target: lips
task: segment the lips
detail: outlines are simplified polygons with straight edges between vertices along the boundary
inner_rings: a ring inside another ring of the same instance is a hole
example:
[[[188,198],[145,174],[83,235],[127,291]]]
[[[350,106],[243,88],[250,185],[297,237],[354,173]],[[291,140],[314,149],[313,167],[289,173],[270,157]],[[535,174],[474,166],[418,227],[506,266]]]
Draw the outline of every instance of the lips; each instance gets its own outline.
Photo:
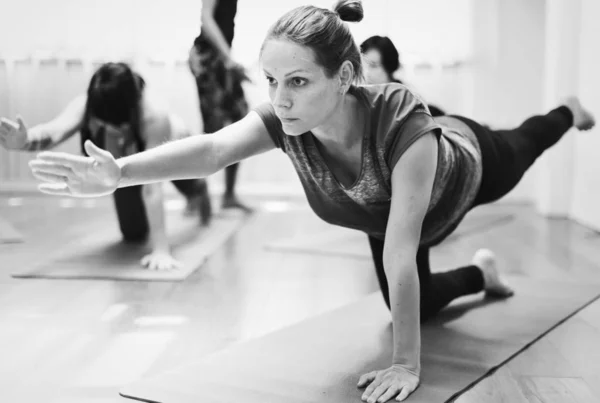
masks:
[[[295,118],[282,118],[284,117],[280,118],[281,121],[287,123],[294,122],[292,121],[296,121],[299,119]]]

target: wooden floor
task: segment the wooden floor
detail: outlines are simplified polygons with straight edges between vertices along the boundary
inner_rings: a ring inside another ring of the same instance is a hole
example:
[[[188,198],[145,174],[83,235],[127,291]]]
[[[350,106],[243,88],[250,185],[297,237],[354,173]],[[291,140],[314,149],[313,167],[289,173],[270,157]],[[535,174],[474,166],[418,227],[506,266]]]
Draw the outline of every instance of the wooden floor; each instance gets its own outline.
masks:
[[[311,230],[305,207],[299,202],[270,203],[255,201],[259,209],[243,228],[199,270],[182,283],[117,282],[105,281],[12,279],[11,271],[43,259],[82,234],[95,230],[100,225],[116,225],[109,199],[95,202],[38,197],[25,199],[3,196],[0,200],[0,217],[12,224],[27,240],[21,244],[0,244],[0,402],[91,403],[127,402],[118,396],[119,387],[145,376],[155,374],[193,358],[198,358],[237,342],[262,335],[287,325],[349,303],[377,290],[377,283],[369,259],[361,259],[265,251],[264,243]],[[491,376],[475,386],[456,401],[465,403],[506,402],[600,402],[600,304],[599,300],[567,321]],[[502,269],[507,273],[568,281],[591,281],[600,283],[600,235],[567,220],[544,220],[527,206],[489,206],[490,211],[514,214],[514,220],[501,227],[456,239],[435,249],[432,266],[444,269],[464,264],[478,247],[487,246],[497,252]]]

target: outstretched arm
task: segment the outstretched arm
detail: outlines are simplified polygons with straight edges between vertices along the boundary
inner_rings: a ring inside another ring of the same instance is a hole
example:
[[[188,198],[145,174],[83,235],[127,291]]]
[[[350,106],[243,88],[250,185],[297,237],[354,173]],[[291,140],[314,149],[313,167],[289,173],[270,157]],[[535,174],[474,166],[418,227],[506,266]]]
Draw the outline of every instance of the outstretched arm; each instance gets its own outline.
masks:
[[[82,122],[86,101],[86,96],[79,96],[70,102],[64,110],[55,118],[48,122],[40,124],[28,129],[23,120],[17,116],[17,123],[2,117],[0,124],[0,142],[5,148],[13,150],[30,151],[37,151],[50,149],[60,144],[69,138],[79,130]]]
[[[276,148],[261,118],[255,112],[251,112],[245,118],[210,135],[198,135],[170,142],[148,151],[117,160],[122,172],[119,187],[170,180],[206,177],[220,171],[226,167],[249,157]]]
[[[398,395],[398,400],[403,400],[416,389],[419,383],[420,369],[420,287],[416,259],[417,251],[419,246],[423,221],[429,205],[437,164],[437,140],[433,133],[422,137],[409,147],[399,160],[392,172],[392,196],[390,213],[387,226],[383,256],[384,268],[388,283],[393,324],[393,336],[394,344],[392,362],[392,367],[386,370],[373,372],[362,377],[360,381],[361,385],[369,384],[362,397],[369,402],[386,401]]]
[[[170,142],[149,150],[116,160],[107,152],[96,147],[90,142],[86,142],[85,147],[90,157],[83,157],[65,153],[47,152],[40,153],[37,159],[29,163],[34,175],[38,178],[49,183],[40,186],[40,190],[49,194],[88,197],[100,196],[112,193],[118,187],[132,186],[165,181],[206,177],[238,161],[274,149],[275,145],[270,137],[262,120],[256,112],[251,112],[243,119],[213,134],[194,136]]]

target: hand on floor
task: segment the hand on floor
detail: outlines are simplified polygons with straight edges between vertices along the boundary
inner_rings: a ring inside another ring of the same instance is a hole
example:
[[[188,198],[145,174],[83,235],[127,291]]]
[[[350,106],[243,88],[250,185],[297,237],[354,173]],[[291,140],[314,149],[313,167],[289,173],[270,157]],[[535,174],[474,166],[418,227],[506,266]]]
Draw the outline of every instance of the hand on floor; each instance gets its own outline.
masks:
[[[419,386],[419,376],[408,370],[400,366],[395,365],[385,370],[373,371],[360,377],[357,387],[362,388],[368,386],[362,396],[362,400],[371,403],[385,402],[397,396],[396,401],[403,401]]]
[[[158,271],[176,270],[180,268],[181,266],[180,262],[173,258],[170,254],[163,252],[153,252],[145,256],[141,260],[141,265],[150,270],[160,270]]]

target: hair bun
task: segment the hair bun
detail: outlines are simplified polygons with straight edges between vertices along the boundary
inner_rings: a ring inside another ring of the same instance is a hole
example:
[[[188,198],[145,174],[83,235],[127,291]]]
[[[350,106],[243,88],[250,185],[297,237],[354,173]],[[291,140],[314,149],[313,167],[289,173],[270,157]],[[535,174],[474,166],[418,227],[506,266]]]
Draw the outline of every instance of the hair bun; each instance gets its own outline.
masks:
[[[342,21],[353,22],[360,22],[364,16],[362,4],[361,0],[338,0],[334,6],[333,11],[337,13]]]

